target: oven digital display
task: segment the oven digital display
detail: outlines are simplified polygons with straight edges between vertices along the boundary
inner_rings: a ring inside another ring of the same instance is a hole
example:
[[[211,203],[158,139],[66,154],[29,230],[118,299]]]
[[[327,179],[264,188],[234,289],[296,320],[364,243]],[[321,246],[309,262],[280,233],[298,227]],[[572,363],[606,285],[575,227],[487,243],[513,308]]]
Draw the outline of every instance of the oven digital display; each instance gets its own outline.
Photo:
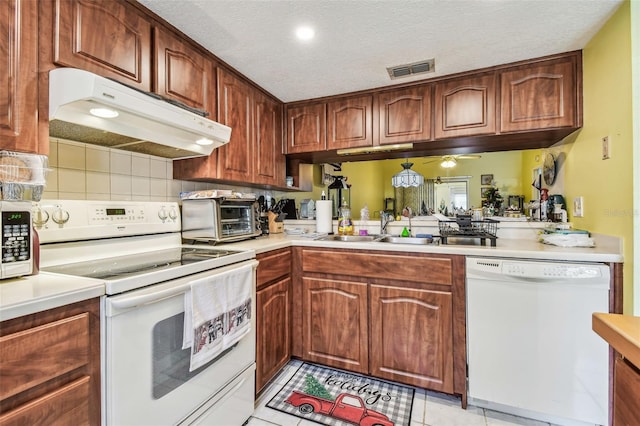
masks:
[[[107,208],[106,211],[107,216],[122,215],[126,215],[126,212],[124,208]]]

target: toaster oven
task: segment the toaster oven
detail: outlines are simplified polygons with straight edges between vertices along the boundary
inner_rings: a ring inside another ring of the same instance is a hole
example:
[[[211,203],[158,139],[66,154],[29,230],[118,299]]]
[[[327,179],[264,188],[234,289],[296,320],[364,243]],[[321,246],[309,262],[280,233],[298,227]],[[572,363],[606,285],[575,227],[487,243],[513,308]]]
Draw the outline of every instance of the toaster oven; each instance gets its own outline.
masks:
[[[230,198],[221,197],[217,198],[195,199],[186,199],[182,201],[182,238],[186,240],[203,241],[214,243],[238,241],[258,236],[262,234],[257,208],[257,203],[255,199],[241,198]]]

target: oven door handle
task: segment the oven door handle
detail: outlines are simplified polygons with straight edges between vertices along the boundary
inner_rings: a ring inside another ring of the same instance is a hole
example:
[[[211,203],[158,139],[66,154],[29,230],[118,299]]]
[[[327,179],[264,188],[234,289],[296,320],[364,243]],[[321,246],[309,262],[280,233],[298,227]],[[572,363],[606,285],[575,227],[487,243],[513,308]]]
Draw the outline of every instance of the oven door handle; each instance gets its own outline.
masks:
[[[117,309],[128,309],[153,303],[175,296],[186,293],[190,288],[190,282],[166,289],[161,290],[146,294],[137,295],[115,300],[113,299],[109,300],[111,307]]]

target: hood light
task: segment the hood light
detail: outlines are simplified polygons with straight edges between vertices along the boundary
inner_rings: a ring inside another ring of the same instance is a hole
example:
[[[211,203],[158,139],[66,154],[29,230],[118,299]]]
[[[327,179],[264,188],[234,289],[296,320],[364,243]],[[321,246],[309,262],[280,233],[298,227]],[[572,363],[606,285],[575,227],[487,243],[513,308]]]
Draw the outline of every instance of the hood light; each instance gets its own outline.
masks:
[[[120,114],[115,110],[107,108],[101,107],[99,108],[91,108],[89,112],[93,115],[102,118],[114,118],[118,116]]]
[[[199,139],[195,142],[199,145],[206,146],[211,145],[213,144],[213,140],[206,138],[202,138],[200,139]]]

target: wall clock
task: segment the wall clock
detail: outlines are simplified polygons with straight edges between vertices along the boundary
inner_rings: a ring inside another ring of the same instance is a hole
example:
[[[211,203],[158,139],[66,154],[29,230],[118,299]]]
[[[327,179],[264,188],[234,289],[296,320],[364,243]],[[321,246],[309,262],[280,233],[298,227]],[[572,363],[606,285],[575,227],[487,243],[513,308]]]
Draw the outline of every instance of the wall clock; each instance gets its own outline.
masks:
[[[543,177],[546,185],[551,185],[554,183],[556,176],[556,160],[554,155],[549,153],[550,154],[546,154],[543,166]]]

